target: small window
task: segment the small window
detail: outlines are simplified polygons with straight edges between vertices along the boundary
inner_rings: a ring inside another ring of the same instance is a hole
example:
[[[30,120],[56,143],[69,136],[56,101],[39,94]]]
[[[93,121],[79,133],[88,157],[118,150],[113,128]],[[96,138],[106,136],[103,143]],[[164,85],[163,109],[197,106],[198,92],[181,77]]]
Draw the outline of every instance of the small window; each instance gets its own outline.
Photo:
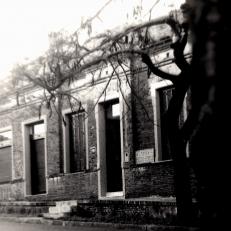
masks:
[[[9,131],[0,132],[0,182],[9,182],[11,179],[12,169],[11,169],[12,151],[12,146],[11,148],[12,142],[12,131],[9,130]]]
[[[45,127],[43,121],[42,122],[36,123],[32,125],[30,125],[30,135],[31,135],[33,139],[37,139],[44,138],[45,136]]]
[[[85,131],[86,133],[85,122],[85,113],[83,112],[75,112],[67,115],[69,127],[69,146],[70,166],[70,171],[71,173],[75,172],[84,171],[86,168],[86,136]]]
[[[0,132],[0,147],[8,146],[11,145],[12,135],[12,131],[3,131],[5,132]]]
[[[105,104],[106,113],[106,117],[109,119],[116,119],[120,117],[120,107],[119,102],[115,101],[116,102],[110,102],[110,104],[108,103]]]
[[[115,103],[117,104],[113,104],[112,107],[112,115],[113,117],[117,117],[120,116],[120,107],[119,103]]]

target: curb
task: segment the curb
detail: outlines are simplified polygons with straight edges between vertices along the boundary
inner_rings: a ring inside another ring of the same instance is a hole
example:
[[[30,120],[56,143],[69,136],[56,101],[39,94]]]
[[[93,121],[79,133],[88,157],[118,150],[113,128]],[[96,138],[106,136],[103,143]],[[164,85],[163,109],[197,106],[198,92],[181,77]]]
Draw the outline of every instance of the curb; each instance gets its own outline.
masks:
[[[131,229],[145,231],[199,231],[199,228],[195,227],[189,227],[175,226],[155,225],[142,225],[128,224],[114,223],[94,222],[71,221],[57,220],[45,219],[41,217],[22,217],[4,216],[0,216],[0,221],[4,221],[22,223],[39,224],[54,225],[58,225],[66,227],[80,226],[97,227],[111,227],[119,229]]]

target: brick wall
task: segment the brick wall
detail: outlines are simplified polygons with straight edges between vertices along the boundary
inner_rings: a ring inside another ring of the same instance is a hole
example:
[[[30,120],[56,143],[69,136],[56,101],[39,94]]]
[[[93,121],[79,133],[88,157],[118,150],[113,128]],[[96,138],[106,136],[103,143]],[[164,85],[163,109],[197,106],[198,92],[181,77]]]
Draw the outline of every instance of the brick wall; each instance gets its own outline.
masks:
[[[89,170],[92,171],[96,171],[97,167],[97,146],[96,127],[96,123],[94,109],[94,102],[93,100],[89,100],[87,101],[88,123],[88,152]]]
[[[148,82],[148,78],[147,71],[140,71],[137,70],[133,73],[132,82],[133,89],[132,94],[132,113],[133,131],[133,135],[134,151],[150,148],[154,148],[154,133],[153,129],[154,125],[153,114],[153,108],[150,90]]]
[[[159,202],[149,201],[115,200],[103,200],[99,201],[79,201],[76,213],[76,218],[74,212],[73,215],[70,219],[74,220],[74,219],[90,221],[113,222],[139,224],[148,224],[152,223],[157,224],[176,224],[176,204],[173,202]]]
[[[136,150],[154,147],[153,121],[149,119],[153,118],[152,105],[148,85],[147,73],[143,72],[141,73],[136,73],[134,83],[136,87],[136,92],[139,96],[139,98],[130,95],[133,101],[133,112],[127,112],[124,118],[124,132],[128,132],[126,135],[128,151],[130,151],[131,159],[127,166],[132,166],[125,169],[125,187],[126,197],[148,196],[153,194],[160,195],[173,195],[172,182],[172,169],[170,164],[159,163],[143,166],[135,166],[134,154]],[[96,99],[103,89],[104,84],[99,84],[96,89],[86,90],[85,95],[88,91],[88,99],[86,96],[81,98],[82,102],[87,105],[88,118],[88,149],[89,167],[88,172],[83,172],[71,174],[63,174],[62,171],[63,166],[61,156],[64,153],[60,149],[60,142],[62,145],[62,138],[57,121],[58,121],[58,116],[54,111],[51,116],[47,116],[47,164],[48,186],[48,195],[42,195],[30,196],[25,199],[32,200],[57,199],[89,198],[98,196],[97,158],[96,124],[94,108]],[[9,125],[12,124],[13,134],[13,175],[15,179],[22,180],[21,184],[12,183],[13,187],[8,186],[8,191],[14,192],[11,195],[15,198],[21,198],[24,194],[24,186],[23,177],[24,171],[23,166],[23,144],[22,123],[32,118],[38,118],[38,110],[33,107],[26,107],[20,106],[1,117],[5,120],[5,124]],[[112,93],[117,91],[116,85],[111,84],[108,94]],[[150,118],[144,113],[144,106],[147,111]],[[50,114],[44,108],[43,114]],[[68,107],[64,102],[64,109]],[[134,143],[136,148],[132,149]],[[134,142],[132,145],[132,137]],[[138,101],[142,99],[141,103]]]
[[[143,196],[149,196],[154,195],[166,197],[170,196],[174,196],[174,187],[173,170],[173,166],[172,161],[167,161],[163,162],[159,162],[152,164],[146,164],[134,166],[125,170],[125,178],[126,186],[125,184],[126,192],[126,196],[127,198]]]
[[[11,184],[4,184],[0,185],[0,201],[3,200],[9,200],[7,199],[11,198]]]
[[[126,107],[126,103],[124,103],[123,130],[124,128],[124,151],[129,153],[130,158],[125,165],[124,174],[125,172],[125,196],[129,198],[133,197],[157,195],[160,196],[174,196],[173,173],[172,161],[160,162],[151,164],[135,165],[135,151],[150,148],[154,148],[153,113],[153,108],[149,86],[147,72],[142,70],[141,72],[134,72],[131,78],[135,93],[127,91],[126,96],[131,107],[130,112]],[[59,117],[54,110],[52,115],[47,117],[47,160],[48,194],[39,196],[31,196],[26,198],[31,200],[56,199],[69,199],[94,198],[98,196],[97,157],[100,153],[97,153],[97,146],[95,108],[95,103],[105,86],[105,82],[91,88],[79,90],[79,97],[83,104],[87,105],[86,109],[88,113],[88,148],[89,168],[86,172],[82,172],[70,174],[63,174],[63,166],[62,133],[58,124]],[[0,114],[0,127],[12,125],[13,135],[13,180],[22,181],[18,183],[14,181],[10,184],[0,185],[0,193],[4,194],[3,199],[11,196],[15,198],[22,198],[24,194],[24,168],[22,122],[29,120],[31,118],[38,118],[38,111],[35,107],[27,106],[20,106]],[[115,82],[110,85],[106,95],[111,94],[118,93],[118,84]],[[50,115],[48,110],[44,109],[42,114]],[[68,103],[64,102],[64,109],[68,107]]]
[[[163,197],[175,197],[174,178],[174,168],[173,163],[170,159],[170,161],[157,162],[152,164],[145,164],[133,166],[125,170],[125,186],[126,198],[135,198],[144,196],[145,197],[154,196],[152,195]],[[196,199],[198,194],[197,189],[197,181],[194,173],[191,168],[190,174],[191,188],[192,197]]]
[[[98,187],[97,172],[78,172],[80,173],[75,173],[57,176],[58,177],[53,177],[48,179],[48,198],[51,199],[80,199],[93,198],[97,198],[98,194]]]
[[[48,176],[56,174],[57,174],[61,173],[63,168],[62,163],[63,163],[62,158],[62,154],[63,156],[62,150],[60,150],[60,143],[62,143],[62,138],[60,129],[62,129],[63,128],[58,125],[58,116],[56,112],[53,112],[52,116],[50,118],[48,115],[47,120],[47,174]]]
[[[0,187],[0,201],[7,200],[23,200],[24,198],[24,183],[22,182],[13,182],[9,183],[1,184]]]

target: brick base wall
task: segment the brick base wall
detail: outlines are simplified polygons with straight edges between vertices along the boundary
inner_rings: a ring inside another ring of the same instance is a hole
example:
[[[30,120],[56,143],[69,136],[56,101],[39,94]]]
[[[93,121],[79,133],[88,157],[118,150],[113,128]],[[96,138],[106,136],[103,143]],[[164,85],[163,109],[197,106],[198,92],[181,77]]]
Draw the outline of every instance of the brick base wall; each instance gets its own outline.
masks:
[[[98,201],[80,202],[79,201],[76,213],[73,213],[73,216],[68,219],[75,220],[97,221],[106,222],[117,222],[121,223],[146,224],[152,223],[159,224],[171,224],[176,223],[176,213],[177,215],[176,204],[173,202],[162,202],[140,201],[129,201],[131,200],[123,201],[119,200],[115,201],[105,200]]]
[[[167,161],[159,162],[151,164],[146,164],[134,166],[125,170],[125,186],[126,198],[133,198],[153,196],[168,197],[175,197],[174,178],[174,172],[173,161]],[[192,197],[197,199],[197,181],[194,173],[191,168],[190,174],[191,188]]]
[[[85,173],[80,172],[80,173],[67,174],[65,175],[54,177],[48,179],[48,198],[51,199],[58,200],[63,199],[76,199],[97,198],[98,194],[98,186],[97,184],[98,180],[97,176],[97,172],[93,172]]]
[[[125,169],[126,195],[127,198],[145,196],[157,195],[158,196],[174,196],[174,187],[173,170],[173,166],[172,161],[164,161],[166,162],[161,162],[150,164],[135,166],[129,169]]]
[[[4,185],[0,185],[0,200],[8,200],[11,196],[11,185],[9,184],[2,184]]]
[[[0,201],[9,200],[23,200],[24,196],[24,183],[22,182],[16,182],[14,183],[8,183],[0,185]]]

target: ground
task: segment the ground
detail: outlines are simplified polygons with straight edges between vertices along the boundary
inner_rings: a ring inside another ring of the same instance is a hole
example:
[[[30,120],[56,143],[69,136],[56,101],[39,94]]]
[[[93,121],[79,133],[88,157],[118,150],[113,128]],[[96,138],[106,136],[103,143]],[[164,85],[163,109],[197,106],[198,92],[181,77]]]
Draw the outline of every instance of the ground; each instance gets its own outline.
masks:
[[[75,231],[110,231],[108,230],[113,231],[120,230],[112,227],[87,227],[79,226],[69,227],[65,227],[58,225],[38,224],[19,223],[6,221],[1,221],[0,219],[0,230],[3,231],[47,231]],[[123,231],[131,231],[135,229],[133,229],[123,229]]]

